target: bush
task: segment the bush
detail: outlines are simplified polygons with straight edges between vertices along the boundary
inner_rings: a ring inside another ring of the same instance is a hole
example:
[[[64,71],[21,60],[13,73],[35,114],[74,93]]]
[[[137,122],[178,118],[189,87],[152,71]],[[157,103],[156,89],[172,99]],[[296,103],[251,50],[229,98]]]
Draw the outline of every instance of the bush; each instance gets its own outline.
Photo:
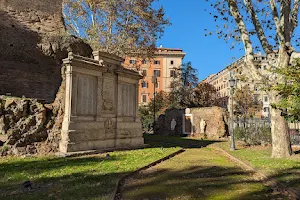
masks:
[[[253,146],[258,145],[262,145],[271,144],[272,140],[271,135],[271,129],[268,127],[249,127],[241,128],[243,127],[238,127],[234,129],[235,138],[246,143],[246,145]]]

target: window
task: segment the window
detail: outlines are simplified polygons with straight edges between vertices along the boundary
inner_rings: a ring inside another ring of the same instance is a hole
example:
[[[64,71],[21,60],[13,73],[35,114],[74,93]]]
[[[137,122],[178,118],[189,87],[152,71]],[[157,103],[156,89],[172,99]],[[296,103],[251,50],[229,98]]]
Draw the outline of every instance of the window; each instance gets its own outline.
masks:
[[[170,77],[176,78],[177,77],[176,72],[173,68],[171,71],[170,69]]]
[[[267,66],[265,64],[264,69],[265,70],[267,70]]]
[[[160,63],[160,61],[156,60],[154,62],[155,65],[159,65]]]
[[[143,76],[147,76],[147,70],[145,68],[143,71],[142,69],[142,74]]]
[[[130,62],[129,60],[130,64],[136,64],[136,60],[130,60]]]
[[[154,76],[159,77],[160,77],[160,70],[154,70]]]
[[[269,107],[265,107],[264,110],[264,112],[269,112]]]
[[[143,103],[147,103],[147,95],[146,94],[142,94],[142,101]]]
[[[171,65],[174,65],[174,61],[172,59],[170,62]]]
[[[144,60],[143,59],[142,64],[147,64],[147,62],[148,61]]]
[[[142,88],[147,88],[148,86],[147,82],[145,81],[143,81],[142,84]]]

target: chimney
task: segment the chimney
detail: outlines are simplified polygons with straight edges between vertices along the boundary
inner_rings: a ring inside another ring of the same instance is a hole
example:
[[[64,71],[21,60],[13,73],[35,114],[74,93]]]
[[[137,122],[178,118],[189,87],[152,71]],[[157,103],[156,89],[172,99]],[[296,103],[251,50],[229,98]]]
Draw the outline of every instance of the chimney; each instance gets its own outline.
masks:
[[[164,45],[160,44],[159,48],[162,48],[163,46]]]

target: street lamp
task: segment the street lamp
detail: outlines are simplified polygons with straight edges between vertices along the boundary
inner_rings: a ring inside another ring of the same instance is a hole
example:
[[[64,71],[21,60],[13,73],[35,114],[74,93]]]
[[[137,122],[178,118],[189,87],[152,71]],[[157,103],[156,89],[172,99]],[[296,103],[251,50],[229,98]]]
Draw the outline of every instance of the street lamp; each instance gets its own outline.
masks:
[[[230,126],[231,132],[230,136],[231,134],[231,143],[230,150],[232,151],[236,150],[235,145],[234,134],[234,130],[233,115],[234,117],[233,112],[233,99],[234,89],[236,82],[236,81],[231,75],[230,81],[229,79],[230,91],[231,105],[230,112],[231,110],[230,115],[230,120],[231,124]]]
[[[156,107],[155,102],[156,91],[154,90],[156,90],[157,80],[157,76],[154,72],[152,79],[152,82],[154,86],[153,101],[154,105],[153,103],[154,108],[153,113],[153,133],[154,135],[155,127],[155,123],[156,115],[155,111]]]

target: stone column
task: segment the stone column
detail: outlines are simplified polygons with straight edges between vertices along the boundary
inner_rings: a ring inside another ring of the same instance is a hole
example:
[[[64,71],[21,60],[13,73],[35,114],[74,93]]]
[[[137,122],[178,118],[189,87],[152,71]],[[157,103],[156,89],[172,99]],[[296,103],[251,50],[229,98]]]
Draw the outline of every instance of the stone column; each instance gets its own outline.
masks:
[[[64,67],[66,67],[66,73],[65,71],[66,79],[65,100],[65,110],[63,122],[62,124],[61,139],[59,146],[59,148],[60,152],[65,153],[66,153],[68,149],[69,137],[69,126],[71,119],[71,114],[72,106],[71,108],[72,102],[72,80],[73,82],[72,73],[72,66],[69,64],[68,64]]]
[[[97,77],[98,78],[97,83],[97,120],[101,120],[100,119],[102,115],[102,108],[103,100],[102,96],[103,84],[103,73],[102,75]]]
[[[139,100],[139,83],[137,83],[136,86],[136,96],[135,105],[136,103],[135,108],[135,122],[140,122],[140,119],[138,114],[138,110],[139,102],[138,104]]]

